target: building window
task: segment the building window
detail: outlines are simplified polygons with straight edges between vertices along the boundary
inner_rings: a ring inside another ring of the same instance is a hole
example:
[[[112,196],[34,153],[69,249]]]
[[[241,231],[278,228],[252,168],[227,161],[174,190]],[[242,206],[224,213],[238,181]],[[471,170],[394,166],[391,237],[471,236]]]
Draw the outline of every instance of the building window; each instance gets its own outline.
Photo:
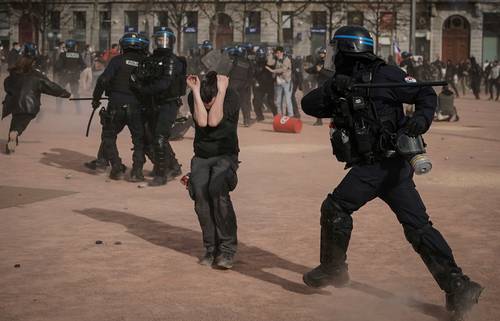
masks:
[[[390,32],[391,31],[395,29],[396,21],[396,13],[394,12],[382,12],[380,15],[380,22],[379,20],[380,31]]]
[[[138,20],[139,22],[138,16],[138,12],[136,11],[125,11],[124,14],[125,14],[124,21],[125,32],[138,32]]]
[[[327,19],[326,12],[322,11],[320,12],[311,12],[311,30],[310,28],[311,36],[311,46],[310,51],[313,56],[318,48],[327,46],[326,45]]]
[[[53,30],[60,30],[60,11],[51,11],[50,14],[50,29]]]
[[[352,25],[363,26],[364,22],[364,16],[363,12],[359,11],[350,11],[349,13],[348,11],[347,17],[348,25]]]
[[[252,43],[259,43],[261,40],[261,13],[257,11],[247,11],[245,14],[245,41]]]
[[[111,13],[108,11],[103,11],[99,12],[99,49],[100,51],[104,51],[110,47],[110,41],[111,19]]]
[[[186,53],[191,49],[197,46],[197,38],[198,12],[194,11],[187,11],[184,16],[183,29],[183,52]]]
[[[168,12],[164,11],[154,12],[154,27],[167,27],[168,25]]]
[[[86,12],[82,11],[77,11],[73,12],[73,36],[74,40],[76,40],[80,49],[82,49],[86,41]]]
[[[293,12],[283,12],[282,15],[282,20],[283,40],[284,44],[289,45],[293,45]]]

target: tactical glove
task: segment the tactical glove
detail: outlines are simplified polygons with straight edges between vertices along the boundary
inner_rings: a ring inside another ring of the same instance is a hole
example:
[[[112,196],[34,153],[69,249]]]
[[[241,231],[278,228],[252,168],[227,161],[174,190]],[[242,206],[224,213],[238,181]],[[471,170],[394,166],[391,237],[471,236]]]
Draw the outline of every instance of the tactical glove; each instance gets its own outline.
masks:
[[[424,133],[427,131],[427,122],[424,117],[420,116],[414,116],[410,118],[409,118],[406,124],[405,128],[405,132],[408,136],[415,137]]]
[[[92,101],[92,108],[95,109],[99,108],[101,104],[101,103],[99,99],[95,99],[95,97]]]
[[[67,91],[65,90],[60,96],[60,97],[64,98],[68,98],[72,95]]]
[[[334,82],[335,90],[340,93],[344,93],[351,90],[353,84],[353,80],[350,76],[340,74],[336,74],[334,78],[335,80]]]

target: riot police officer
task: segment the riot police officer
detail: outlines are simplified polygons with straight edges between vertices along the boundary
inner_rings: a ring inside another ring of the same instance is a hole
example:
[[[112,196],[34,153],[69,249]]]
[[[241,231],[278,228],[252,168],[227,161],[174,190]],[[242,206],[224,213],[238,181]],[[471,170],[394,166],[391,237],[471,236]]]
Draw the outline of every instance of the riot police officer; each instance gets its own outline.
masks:
[[[252,125],[253,121],[251,118],[251,81],[253,73],[251,64],[246,55],[246,50],[242,45],[228,50],[228,55],[233,59],[233,64],[229,74],[229,88],[235,91],[239,94],[244,126],[248,127]]]
[[[110,178],[117,180],[121,178],[126,168],[123,164],[118,151],[116,143],[117,136],[126,125],[131,132],[133,147],[133,165],[129,180],[136,182],[144,180],[143,167],[145,161],[144,150],[144,126],[142,118],[142,108],[141,104],[130,87],[130,75],[137,67],[142,59],[146,57],[149,45],[149,41],[136,33],[127,33],[119,40],[122,54],[112,58],[104,71],[98,78],[93,94],[92,108],[99,108],[102,94],[106,91],[109,101],[106,109],[101,110],[101,122],[103,126],[101,138],[102,144],[100,150],[111,164]]]
[[[263,113],[264,103],[272,112],[274,117],[277,113],[277,108],[274,102],[274,80],[273,75],[270,71],[266,69],[267,64],[267,54],[266,49],[261,47],[255,52],[254,76],[253,89],[253,104],[256,115],[257,121],[263,121],[264,119]]]
[[[314,75],[318,87],[323,85],[332,75],[332,73],[324,68],[326,54],[327,50],[323,47],[319,47],[317,51],[317,56],[314,65],[304,70],[309,74]],[[319,117],[313,125],[315,126],[319,126],[323,125],[321,117],[320,119]]]
[[[143,96],[152,98],[152,103],[147,112],[147,126],[150,130],[153,138],[154,178],[148,185],[153,186],[159,186],[164,185],[170,180],[181,174],[181,169],[174,152],[168,140],[171,134],[172,125],[175,121],[181,103],[180,97],[184,95],[186,90],[186,60],[175,55],[173,51],[176,40],[174,32],[169,28],[162,28],[153,35],[155,48],[151,56],[143,60],[136,71],[131,75],[131,82],[135,92]]]
[[[326,197],[321,207],[321,236],[320,265],[303,275],[303,280],[309,287],[322,287],[330,284],[339,287],[345,286],[349,283],[346,255],[353,226],[352,213],[377,196],[389,205],[402,225],[406,238],[421,257],[440,287],[446,294],[446,307],[458,319],[477,302],[483,287],[465,275],[456,263],[451,250],[444,238],[431,222],[413,181],[414,169],[406,157],[393,150],[399,150],[401,141],[416,139],[430,128],[436,106],[436,94],[431,87],[412,87],[360,89],[358,83],[404,83],[415,81],[398,67],[387,65],[373,53],[374,42],[367,30],[356,26],[345,26],[337,30],[330,44],[325,64],[335,64],[335,75],[322,86],[312,91],[302,99],[303,112],[316,117],[333,119],[331,138],[335,156],[338,160],[346,163],[346,167],[351,169],[333,192]],[[415,104],[415,114],[410,118],[405,118],[402,103]]]
[[[71,95],[75,98],[79,98],[79,81],[81,72],[86,68],[86,66],[82,56],[77,50],[77,41],[70,39],[65,41],[66,51],[61,53],[56,63],[56,70],[58,77],[59,83],[64,89],[69,83]],[[56,107],[59,112],[61,109],[62,101],[58,98],[56,101]],[[80,102],[75,100],[76,111],[80,114]]]

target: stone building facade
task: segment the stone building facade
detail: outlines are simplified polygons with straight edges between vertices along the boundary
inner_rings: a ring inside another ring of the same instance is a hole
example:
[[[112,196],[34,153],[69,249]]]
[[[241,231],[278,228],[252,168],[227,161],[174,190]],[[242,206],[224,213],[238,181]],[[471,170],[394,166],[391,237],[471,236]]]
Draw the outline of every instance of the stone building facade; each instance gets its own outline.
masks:
[[[196,1],[142,1],[122,0],[118,2],[97,0],[70,0],[55,3],[44,0],[8,0],[0,5],[0,40],[6,48],[14,41],[21,42],[30,41],[37,42],[44,51],[51,50],[58,41],[72,38],[83,44],[90,44],[98,50],[103,50],[119,40],[125,31],[137,31],[151,35],[157,26],[168,26],[177,31],[180,39],[178,51],[185,54],[188,50],[206,39],[211,39],[219,49],[234,43],[248,42],[273,45],[280,43],[291,49],[295,55],[308,55],[315,52],[317,48],[326,44],[332,32],[343,24],[361,24],[371,31],[376,39],[378,54],[384,57],[394,53],[394,48],[399,47],[401,51],[408,51],[410,44],[410,6],[408,1],[392,0],[376,2],[359,0],[331,1],[312,0],[308,1],[286,0],[236,1],[232,0]],[[483,1],[479,2],[459,0],[448,1],[432,0],[421,0],[417,2],[416,18],[416,45],[411,51],[431,60],[438,56],[445,59],[460,60],[472,55],[483,61],[500,58],[500,0]]]

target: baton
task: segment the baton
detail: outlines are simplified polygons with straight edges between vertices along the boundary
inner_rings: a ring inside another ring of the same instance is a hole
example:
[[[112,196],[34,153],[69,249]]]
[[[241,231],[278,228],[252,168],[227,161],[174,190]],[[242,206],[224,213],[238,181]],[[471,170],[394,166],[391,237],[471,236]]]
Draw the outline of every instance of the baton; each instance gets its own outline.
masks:
[[[91,100],[95,99],[92,97],[86,97],[82,98],[71,98],[68,100],[73,101],[78,101]],[[106,97],[103,97],[99,98],[99,100],[107,100],[110,98]]]
[[[86,137],[90,136],[89,135],[89,133],[93,117],[97,108],[93,108],[92,112],[90,116],[86,130]]]
[[[428,82],[423,82],[401,83],[375,83],[355,84],[351,86],[354,88],[387,88],[408,87],[418,87],[439,86],[445,86],[449,84],[445,81],[432,81]]]

